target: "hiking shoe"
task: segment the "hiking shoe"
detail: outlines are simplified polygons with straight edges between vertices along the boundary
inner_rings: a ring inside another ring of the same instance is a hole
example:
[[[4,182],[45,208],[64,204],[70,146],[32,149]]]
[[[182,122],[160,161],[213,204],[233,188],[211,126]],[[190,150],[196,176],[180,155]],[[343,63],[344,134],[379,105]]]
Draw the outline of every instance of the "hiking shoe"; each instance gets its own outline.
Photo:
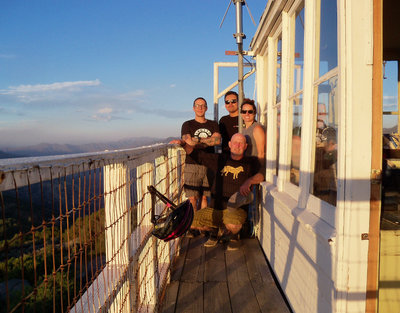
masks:
[[[200,231],[196,229],[190,229],[186,232],[185,237],[190,238],[194,238],[200,235]]]
[[[232,239],[228,242],[227,246],[227,250],[230,251],[235,251],[239,249],[240,247],[240,241],[237,239]]]
[[[210,236],[208,240],[204,243],[204,247],[213,247],[217,245],[218,241],[218,239],[216,237]]]

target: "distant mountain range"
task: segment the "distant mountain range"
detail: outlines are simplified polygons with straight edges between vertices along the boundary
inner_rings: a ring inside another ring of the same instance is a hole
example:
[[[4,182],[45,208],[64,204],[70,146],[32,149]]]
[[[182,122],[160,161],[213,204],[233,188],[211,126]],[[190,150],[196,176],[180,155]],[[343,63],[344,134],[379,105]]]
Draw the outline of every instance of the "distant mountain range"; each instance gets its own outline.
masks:
[[[158,143],[167,143],[174,138],[171,137],[167,138],[135,137],[117,141],[99,143],[72,145],[74,144],[59,144],[43,143],[35,145],[23,147],[15,147],[1,148],[0,153],[0,159],[20,157],[30,157],[56,155],[71,154],[103,151],[108,150],[114,150],[134,148],[144,146],[152,145]]]

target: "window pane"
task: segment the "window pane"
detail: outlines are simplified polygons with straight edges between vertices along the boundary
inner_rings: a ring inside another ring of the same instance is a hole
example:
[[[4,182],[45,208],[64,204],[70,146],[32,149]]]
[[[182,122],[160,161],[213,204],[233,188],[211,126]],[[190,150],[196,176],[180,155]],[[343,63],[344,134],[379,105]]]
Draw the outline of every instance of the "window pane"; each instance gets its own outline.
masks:
[[[302,95],[299,96],[292,100],[293,112],[292,140],[291,160],[290,181],[294,184],[299,185],[300,161],[301,134],[302,118]]]
[[[337,183],[337,134],[338,130],[337,117],[338,106],[337,87],[337,76],[336,76],[318,86],[318,99],[316,135],[315,167],[314,174],[313,194],[323,200],[333,205],[336,205]]]
[[[276,175],[278,175],[279,165],[279,156],[280,138],[280,125],[281,111],[280,106],[276,108],[277,112],[277,134],[276,151]]]
[[[386,134],[394,133],[398,132],[398,125],[399,117],[397,114],[393,115],[389,115],[388,112],[398,112],[398,61],[388,61],[384,62],[384,66],[383,71],[384,71],[383,86],[383,113],[384,111],[383,120],[383,133]]]
[[[304,53],[304,8],[297,13],[295,24],[295,49],[294,54],[295,52],[294,58],[295,62],[294,71],[294,88],[293,92],[295,93],[303,88],[303,75]]]
[[[282,39],[280,38],[278,39],[277,50],[277,63],[276,82],[276,103],[280,103],[281,101],[281,67],[282,47]]]
[[[334,68],[337,67],[338,62],[337,51],[337,5],[336,0],[321,0],[321,11],[320,34],[320,51],[319,74],[320,77]]]

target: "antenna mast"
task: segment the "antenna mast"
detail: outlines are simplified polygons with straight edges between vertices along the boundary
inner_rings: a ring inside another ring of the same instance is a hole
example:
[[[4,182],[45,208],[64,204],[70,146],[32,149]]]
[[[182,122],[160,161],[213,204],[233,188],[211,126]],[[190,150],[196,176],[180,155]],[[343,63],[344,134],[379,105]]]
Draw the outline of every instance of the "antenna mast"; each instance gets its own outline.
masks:
[[[238,104],[239,114],[238,118],[239,126],[238,132],[242,134],[243,122],[240,112],[240,107],[243,102],[244,97],[243,84],[243,39],[245,36],[243,32],[242,13],[242,7],[245,3],[245,0],[231,0],[235,4],[236,10],[236,32],[233,36],[236,38],[236,42],[238,46],[238,88],[239,102]]]

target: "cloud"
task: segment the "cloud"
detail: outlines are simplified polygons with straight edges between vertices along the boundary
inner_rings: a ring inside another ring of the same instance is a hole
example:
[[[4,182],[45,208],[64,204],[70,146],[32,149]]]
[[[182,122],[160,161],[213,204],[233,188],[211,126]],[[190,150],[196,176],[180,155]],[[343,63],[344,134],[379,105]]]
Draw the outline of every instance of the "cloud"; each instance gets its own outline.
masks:
[[[176,84],[172,84],[171,83],[170,88],[175,88],[176,86]]]
[[[41,104],[49,104],[53,105],[56,103],[65,102],[67,103],[72,101],[74,95],[75,95],[89,87],[95,87],[101,85],[100,79],[89,81],[61,82],[57,82],[49,84],[23,85],[15,86],[11,86],[6,89],[0,90],[0,96],[7,97],[9,102],[24,103],[41,102]]]
[[[101,84],[100,80],[96,79],[97,80],[89,81],[63,82],[58,82],[50,84],[25,85],[14,86],[10,86],[7,90],[0,90],[0,94],[7,95],[15,95],[17,96],[21,94],[33,93],[42,92],[54,91],[65,90],[78,90],[83,87],[93,86],[97,86]]]
[[[12,59],[16,57],[15,55],[11,54],[0,54],[0,58],[5,59]]]
[[[163,117],[175,119],[178,118],[189,118],[193,115],[193,111],[183,110],[176,110],[170,109],[154,108],[156,107],[150,108],[149,107],[143,108],[143,107],[138,110],[142,113],[153,115],[161,116]]]
[[[128,120],[128,118],[119,116],[111,113],[115,112],[114,111],[114,109],[110,107],[103,107],[105,108],[100,108],[96,113],[89,117],[89,120],[94,121],[103,121],[108,122],[114,120]]]
[[[113,110],[112,108],[106,107],[108,108],[103,108],[98,111],[99,113],[104,114],[108,114],[112,112]]]
[[[118,99],[124,101],[128,101],[137,100],[144,96],[145,96],[145,91],[140,89],[138,90],[132,91],[127,93],[123,93],[117,96]]]

